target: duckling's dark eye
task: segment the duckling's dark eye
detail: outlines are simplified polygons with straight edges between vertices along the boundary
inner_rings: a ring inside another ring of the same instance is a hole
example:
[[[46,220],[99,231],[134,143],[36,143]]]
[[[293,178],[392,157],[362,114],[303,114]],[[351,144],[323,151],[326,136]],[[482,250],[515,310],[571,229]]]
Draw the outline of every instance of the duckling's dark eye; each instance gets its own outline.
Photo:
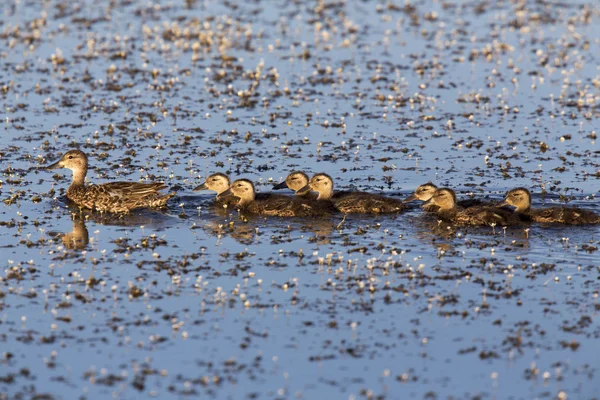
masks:
[[[71,155],[67,158],[72,159],[74,157]]]

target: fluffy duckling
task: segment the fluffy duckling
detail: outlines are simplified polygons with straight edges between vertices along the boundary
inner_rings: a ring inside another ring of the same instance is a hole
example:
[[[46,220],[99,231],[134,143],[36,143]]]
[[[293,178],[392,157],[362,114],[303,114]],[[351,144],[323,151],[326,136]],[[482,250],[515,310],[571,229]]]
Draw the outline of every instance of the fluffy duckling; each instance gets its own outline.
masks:
[[[217,193],[216,200],[217,205],[227,205],[229,206],[237,204],[239,199],[234,196],[224,197],[219,197],[230,188],[230,181],[227,175],[220,173],[216,173],[207,177],[204,183],[194,188],[193,191],[196,192],[207,190],[215,191]]]
[[[435,192],[439,188],[434,184],[428,181],[428,183],[420,185],[414,192],[402,202],[407,203],[414,201],[419,201],[426,202],[430,200],[433,196]],[[475,206],[493,206],[493,204],[488,202],[484,202],[478,199],[469,199],[456,201],[458,206],[463,208],[467,208]],[[437,212],[439,209],[439,207],[433,204],[426,204],[428,205],[423,205],[423,209],[428,212]]]
[[[347,191],[334,193],[333,188],[333,181],[331,177],[324,173],[318,173],[313,176],[307,185],[297,191],[301,194],[307,193],[311,190],[318,193],[317,201],[330,201],[339,212],[346,213],[381,214],[394,213],[398,213],[405,210],[405,205],[399,200],[384,196],[362,192],[355,192]]]
[[[306,198],[315,199],[318,197],[314,192],[308,191],[301,194],[299,190],[306,186],[309,182],[309,176],[303,172],[299,171],[294,171],[288,175],[284,181],[274,186],[273,185],[273,190],[278,190],[288,188],[294,191],[296,195]]]
[[[459,225],[497,225],[501,226],[514,225],[521,222],[520,218],[516,215],[508,210],[492,207],[486,207],[476,206],[468,208],[464,208],[457,206],[456,194],[452,189],[446,188],[437,189],[427,204],[432,204],[439,207],[437,212],[438,216],[441,220]]]
[[[82,208],[90,209],[102,212],[125,213],[138,208],[160,208],[165,207],[167,202],[176,193],[163,194],[158,191],[167,188],[163,183],[114,182],[97,185],[85,185],[85,179],[88,167],[88,156],[80,150],[69,150],[58,161],[44,168],[48,170],[63,168],[70,169],[73,174],[72,182],[67,191],[67,198]]]
[[[266,216],[300,217],[325,216],[329,214],[331,210],[327,206],[311,200],[294,197],[272,194],[265,198],[261,199],[256,197],[255,189],[253,183],[246,179],[240,179],[233,182],[228,190],[220,195],[219,198],[227,197],[232,195],[239,198],[238,207],[251,213]]]
[[[532,221],[544,223],[557,223],[574,225],[587,224],[596,224],[600,223],[600,215],[588,210],[575,207],[565,207],[559,206],[540,209],[535,209],[531,208],[531,194],[528,189],[520,187],[508,191],[504,200],[497,204],[498,207],[508,205],[515,207],[515,213],[519,214]]]

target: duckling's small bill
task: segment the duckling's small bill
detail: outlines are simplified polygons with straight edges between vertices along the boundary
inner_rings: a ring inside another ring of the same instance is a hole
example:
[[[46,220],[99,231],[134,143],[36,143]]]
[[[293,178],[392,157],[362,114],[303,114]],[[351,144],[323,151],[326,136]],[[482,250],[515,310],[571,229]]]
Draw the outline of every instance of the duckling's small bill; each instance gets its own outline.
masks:
[[[413,193],[402,201],[403,203],[407,203],[412,202],[418,200],[419,200],[415,193]]]
[[[200,185],[194,188],[193,191],[196,192],[207,190],[209,190],[208,186],[207,186],[206,182],[205,182]]]
[[[286,181],[284,181],[278,184],[273,186],[273,190],[277,190],[286,189],[288,188]]]
[[[219,200],[233,196],[234,196],[234,194],[230,187],[229,189],[221,193],[216,196],[217,200]]]
[[[310,183],[301,188],[296,192],[299,195],[303,195],[311,191]]]

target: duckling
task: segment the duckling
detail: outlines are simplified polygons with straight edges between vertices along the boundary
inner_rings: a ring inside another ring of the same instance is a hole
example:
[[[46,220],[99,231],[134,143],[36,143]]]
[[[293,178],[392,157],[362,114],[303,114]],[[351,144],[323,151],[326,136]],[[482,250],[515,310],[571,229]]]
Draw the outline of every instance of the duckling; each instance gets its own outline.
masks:
[[[193,191],[197,192],[205,190],[211,190],[217,192],[216,201],[217,205],[225,205],[229,206],[238,204],[239,198],[232,196],[224,198],[220,197],[220,195],[228,190],[230,186],[230,181],[227,175],[220,173],[216,173],[207,177],[204,183],[194,188]]]
[[[102,212],[119,213],[126,213],[137,208],[160,208],[165,207],[167,202],[175,193],[162,194],[158,192],[167,187],[162,183],[114,182],[97,185],[84,185],[88,167],[88,156],[80,150],[69,150],[58,161],[44,168],[48,170],[63,168],[70,169],[73,174],[72,182],[67,191],[67,198],[82,208],[90,209]]]
[[[439,207],[437,212],[438,216],[442,221],[449,222],[459,225],[497,225],[501,226],[514,225],[520,223],[521,219],[516,215],[508,210],[492,207],[487,207],[475,206],[468,208],[464,208],[457,206],[456,195],[452,189],[446,188],[437,189],[427,204],[432,204]]]
[[[306,198],[315,199],[317,198],[317,194],[313,192],[309,191],[301,194],[298,191],[309,183],[309,179],[308,175],[303,172],[299,171],[294,171],[288,175],[284,181],[274,186],[273,185],[273,190],[278,190],[288,188],[294,191],[296,195]]]
[[[216,173],[207,177],[204,183],[194,188],[193,191],[197,192],[205,190],[211,190],[217,192],[216,201],[217,205],[224,205],[233,206],[238,204],[239,198],[235,196],[222,196],[222,194],[228,190],[230,186],[230,180],[227,175],[220,173]],[[268,193],[256,193],[255,199],[260,200],[265,200],[274,194]]]
[[[432,198],[435,192],[439,188],[434,184],[428,181],[428,183],[420,185],[411,195],[404,199],[403,203],[406,203],[418,200],[421,201],[426,202]],[[475,206],[493,206],[493,203],[481,201],[482,200],[470,198],[472,199],[460,200],[456,202],[458,206],[463,208],[467,208]],[[428,212],[437,212],[440,208],[432,203],[427,205],[423,205],[423,209]]]
[[[298,217],[321,216],[325,216],[329,214],[330,210],[327,206],[311,200],[274,194],[262,199],[256,198],[255,189],[253,183],[246,179],[240,179],[233,182],[228,190],[218,197],[236,196],[240,199],[237,205],[240,209],[247,211],[254,214],[266,216]]]
[[[548,223],[557,223],[573,225],[588,224],[596,224],[600,223],[600,215],[593,212],[576,207],[565,207],[559,206],[540,209],[535,209],[531,208],[531,194],[529,190],[525,188],[520,187],[508,191],[504,199],[496,207],[508,205],[515,207],[515,213],[519,214],[535,222]]]
[[[398,213],[405,210],[405,205],[399,200],[384,196],[362,192],[355,192],[347,191],[334,193],[333,188],[333,181],[331,177],[324,173],[318,173],[313,176],[307,185],[297,191],[302,194],[312,190],[318,193],[317,201],[330,201],[339,212],[346,213],[380,214],[393,213]]]

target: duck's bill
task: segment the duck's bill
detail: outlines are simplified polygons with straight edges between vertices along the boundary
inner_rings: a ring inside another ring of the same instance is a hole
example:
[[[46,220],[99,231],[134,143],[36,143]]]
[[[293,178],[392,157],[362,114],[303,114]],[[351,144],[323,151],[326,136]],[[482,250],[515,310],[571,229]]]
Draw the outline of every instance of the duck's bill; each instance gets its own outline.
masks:
[[[407,203],[412,202],[418,200],[417,196],[413,193],[402,201],[403,203]]]
[[[287,189],[288,187],[287,183],[284,181],[278,184],[273,186],[273,190],[276,190]]]
[[[234,196],[233,191],[232,193],[231,189],[227,189],[227,190],[219,194],[218,194],[216,198],[219,200],[229,197]]]
[[[61,168],[60,161],[60,160],[43,168],[45,170],[52,170],[56,169]]]
[[[508,206],[510,205],[505,199],[501,201],[496,204],[495,207],[499,207]]]
[[[297,196],[298,195],[303,195],[309,193],[311,190],[310,185],[307,185],[296,191]]]
[[[207,190],[208,190],[208,185],[207,187],[206,182],[204,182],[204,183],[194,188],[193,191],[196,192]]]

